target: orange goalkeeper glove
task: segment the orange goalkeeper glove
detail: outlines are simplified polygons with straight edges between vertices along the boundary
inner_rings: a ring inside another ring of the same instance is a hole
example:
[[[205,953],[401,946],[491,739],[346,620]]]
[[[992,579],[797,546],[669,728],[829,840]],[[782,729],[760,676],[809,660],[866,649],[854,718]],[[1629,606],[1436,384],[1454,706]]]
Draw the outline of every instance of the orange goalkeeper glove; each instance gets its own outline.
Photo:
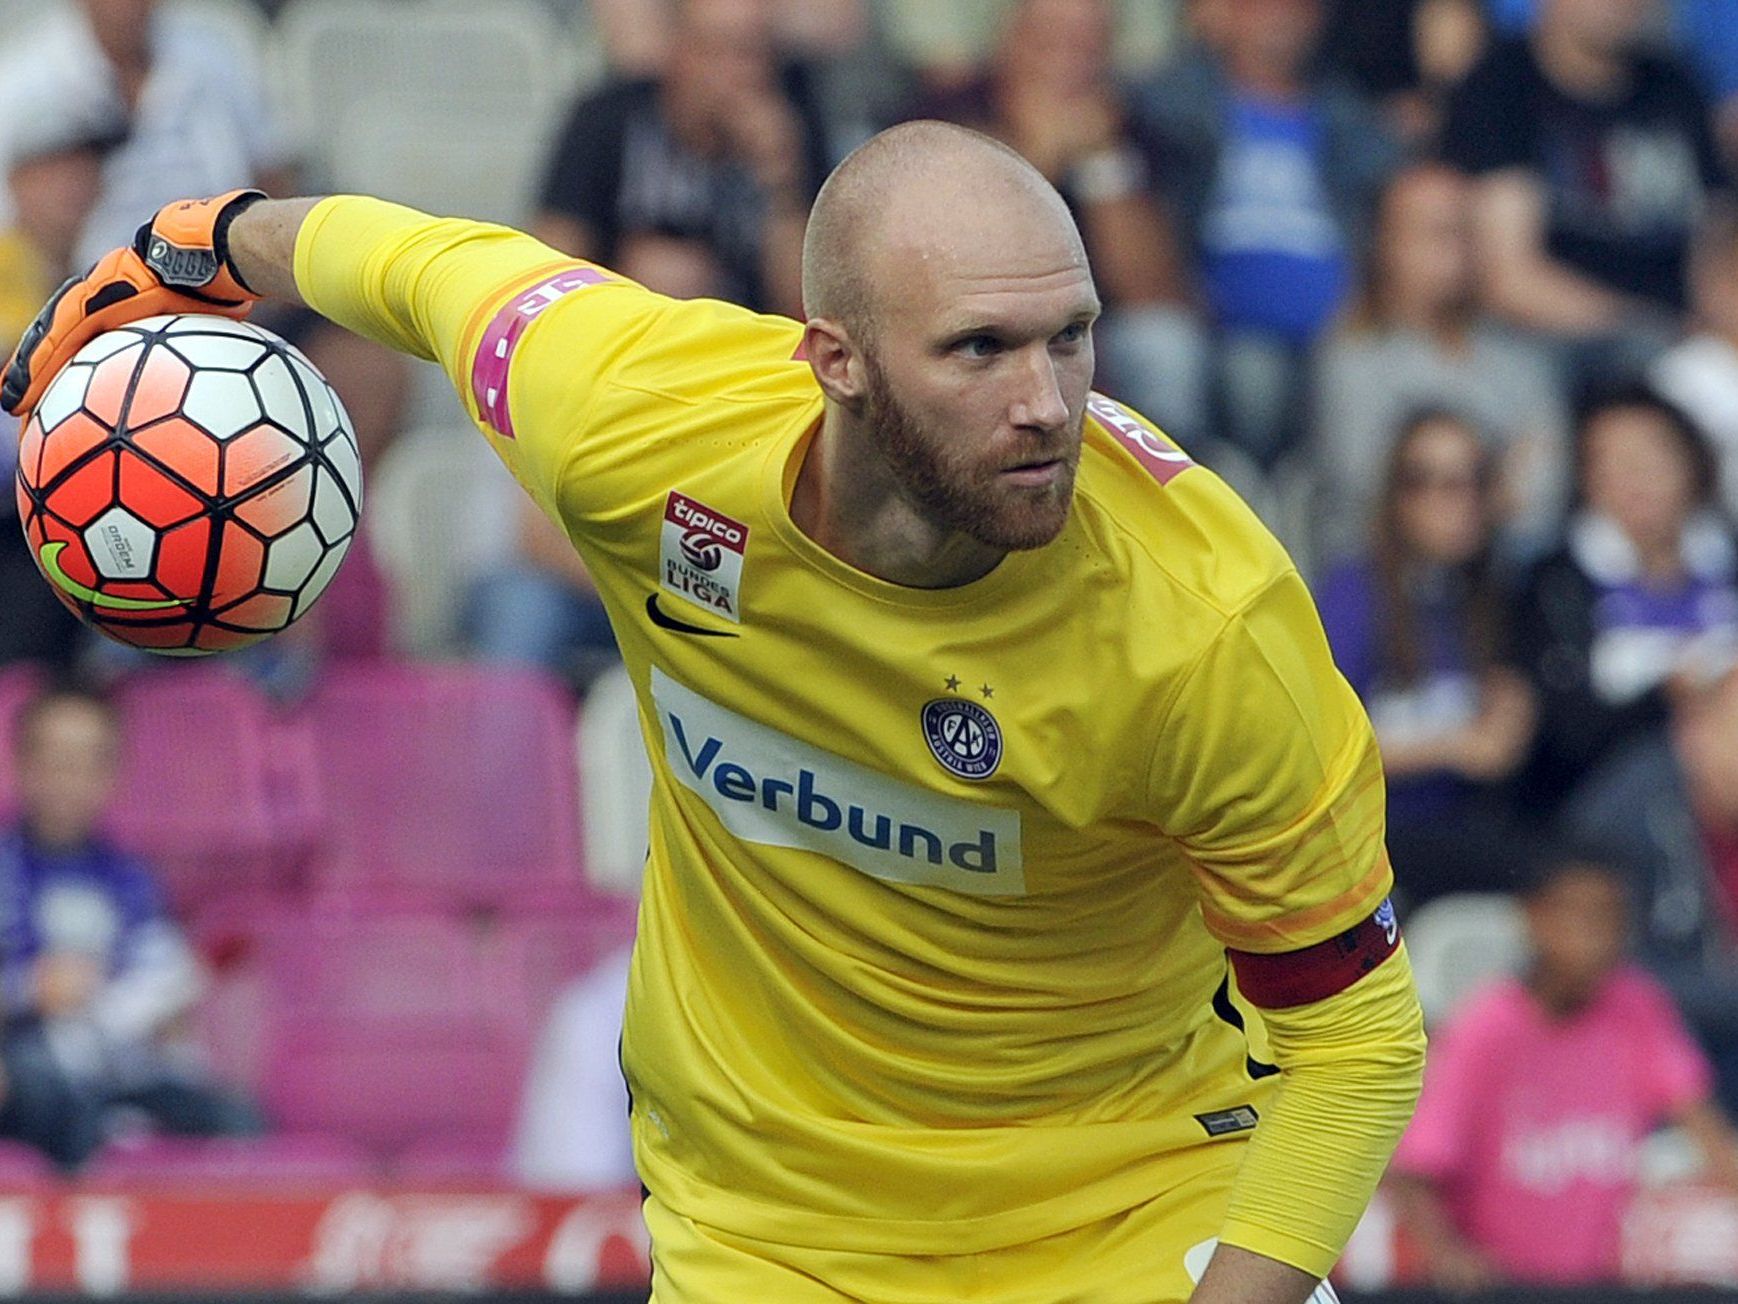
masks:
[[[137,232],[132,245],[108,252],[83,276],[66,280],[27,328],[0,378],[0,407],[26,418],[55,374],[88,341],[111,328],[160,314],[203,312],[235,318],[245,317],[259,297],[243,283],[228,255],[227,231],[235,216],[265,195],[258,190],[236,190],[210,199],[178,201],[165,206]]]

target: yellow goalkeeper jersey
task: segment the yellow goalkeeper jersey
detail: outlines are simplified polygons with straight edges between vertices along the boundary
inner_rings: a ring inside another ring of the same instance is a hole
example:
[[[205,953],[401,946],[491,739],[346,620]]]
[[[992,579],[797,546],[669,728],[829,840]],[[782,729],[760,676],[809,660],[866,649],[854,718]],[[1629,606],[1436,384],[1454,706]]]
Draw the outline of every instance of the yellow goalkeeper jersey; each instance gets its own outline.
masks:
[[[1072,514],[1061,536],[961,587],[915,591],[853,569],[804,536],[787,511],[793,483],[824,407],[793,322],[710,301],[676,302],[499,228],[430,220],[378,202],[338,198],[315,209],[298,243],[297,280],[314,307],[373,336],[441,361],[498,453],[581,552],[606,604],[635,687],[655,776],[650,845],[623,1047],[641,1176],[664,1203],[694,1220],[783,1243],[916,1254],[964,1253],[1032,1240],[1149,1200],[1153,1155],[1244,1140],[1274,1088],[1259,1022],[1235,996],[1224,948],[1279,953],[1320,943],[1372,915],[1388,892],[1380,766],[1368,721],[1332,661],[1309,594],[1282,549],[1233,492],[1137,414],[1101,396],[1091,400]]]

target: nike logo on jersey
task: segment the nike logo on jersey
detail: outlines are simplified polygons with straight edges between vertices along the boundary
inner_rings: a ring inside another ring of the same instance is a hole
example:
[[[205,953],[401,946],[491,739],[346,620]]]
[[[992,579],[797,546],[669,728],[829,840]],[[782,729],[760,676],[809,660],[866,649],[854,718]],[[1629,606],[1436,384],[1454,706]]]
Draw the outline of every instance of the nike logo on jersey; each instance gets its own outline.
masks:
[[[648,616],[654,625],[674,632],[707,637],[738,637],[738,632],[732,631],[709,629],[688,623],[667,614],[658,605],[657,594],[651,594],[646,601],[646,610]]]

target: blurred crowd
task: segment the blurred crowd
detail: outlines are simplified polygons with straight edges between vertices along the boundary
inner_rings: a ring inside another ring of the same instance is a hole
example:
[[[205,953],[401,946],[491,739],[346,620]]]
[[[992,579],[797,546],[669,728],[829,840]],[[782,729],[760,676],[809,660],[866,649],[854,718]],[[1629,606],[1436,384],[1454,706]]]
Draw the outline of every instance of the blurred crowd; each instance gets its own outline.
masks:
[[[1400,1197],[1431,1274],[1443,1282],[1600,1279],[1616,1272],[1616,1225],[1647,1133],[1669,1121],[1693,1135],[1713,1176],[1738,1191],[1738,1150],[1724,1116],[1738,1110],[1738,321],[1738,3],[1725,0],[588,0],[545,0],[600,57],[607,75],[576,94],[521,211],[530,229],[563,252],[604,262],[658,290],[800,316],[800,248],[808,205],[830,166],[878,126],[913,117],[945,117],[1005,139],[1051,178],[1079,219],[1107,313],[1097,330],[1100,387],[1149,414],[1261,509],[1312,580],[1337,660],[1371,712],[1388,768],[1390,853],[1407,910],[1476,892],[1509,899],[1532,937],[1529,962],[1445,1020],[1420,1122],[1399,1159]],[[0,45],[0,345],[8,347],[53,286],[170,199],[248,184],[294,192],[298,155],[250,59],[202,4],[80,0]],[[611,636],[581,563],[528,504],[462,598],[453,652],[541,667],[581,689],[611,656]],[[276,693],[300,692],[330,658],[391,656],[391,594],[365,536],[312,620],[238,664]],[[308,351],[348,402],[371,468],[403,433],[414,386],[403,361],[301,313],[265,320]],[[42,584],[16,530],[0,520],[0,657],[110,675],[140,673],[139,662],[92,648]],[[1551,1243],[1513,1235],[1556,1209],[1588,1234]],[[602,1028],[598,999],[575,995],[576,1018]],[[310,0],[260,3],[276,21]],[[215,1096],[236,1128],[258,1121]]]

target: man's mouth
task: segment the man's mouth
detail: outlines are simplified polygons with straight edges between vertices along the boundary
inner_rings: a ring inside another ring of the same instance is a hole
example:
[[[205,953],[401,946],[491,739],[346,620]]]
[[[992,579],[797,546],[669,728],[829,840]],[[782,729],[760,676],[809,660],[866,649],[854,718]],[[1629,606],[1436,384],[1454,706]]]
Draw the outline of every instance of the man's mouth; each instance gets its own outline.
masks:
[[[1005,469],[1001,474],[1015,483],[1024,486],[1042,486],[1052,483],[1061,476],[1066,464],[1063,458],[1053,458],[1027,462]]]

